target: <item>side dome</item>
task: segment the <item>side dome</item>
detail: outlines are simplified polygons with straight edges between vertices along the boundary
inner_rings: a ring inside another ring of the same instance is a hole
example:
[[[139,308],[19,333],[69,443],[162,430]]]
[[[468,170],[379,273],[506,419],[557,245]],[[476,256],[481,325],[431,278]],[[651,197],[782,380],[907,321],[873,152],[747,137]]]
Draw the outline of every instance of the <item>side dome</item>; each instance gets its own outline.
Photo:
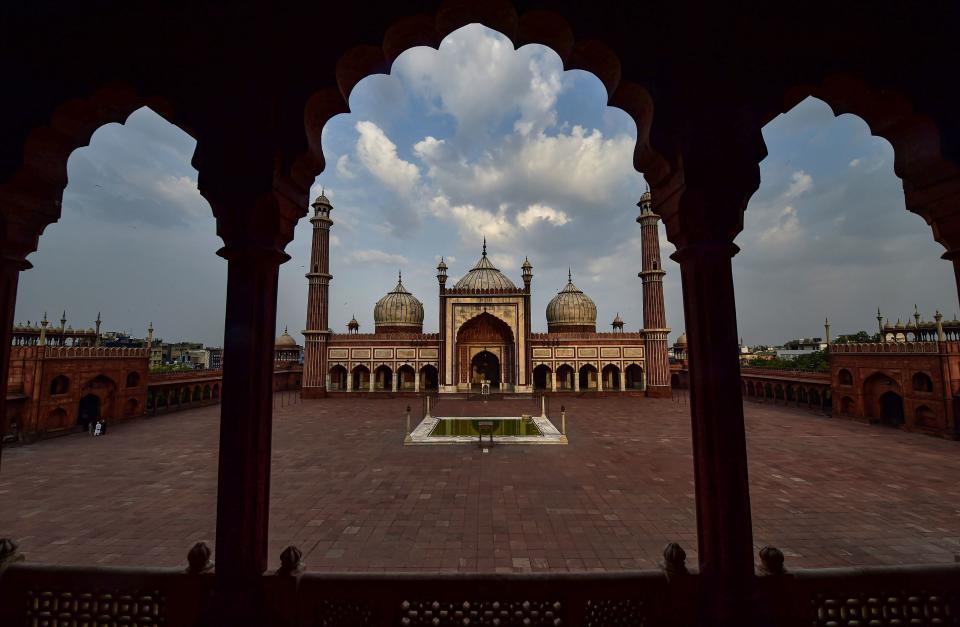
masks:
[[[398,282],[395,288],[376,303],[374,310],[375,333],[396,333],[400,332],[413,333],[422,333],[424,311],[422,303],[404,288],[402,284],[402,275],[398,275]]]
[[[462,289],[474,291],[500,290],[511,291],[518,291],[517,287],[513,284],[511,280],[499,271],[492,263],[487,256],[485,238],[481,258],[470,271],[455,284],[454,289]]]
[[[597,307],[594,302],[572,283],[572,277],[568,270],[568,284],[547,304],[546,313],[548,332],[596,332]]]
[[[288,332],[287,328],[286,326],[283,334],[276,338],[275,345],[276,348],[298,348],[298,345],[296,341]]]

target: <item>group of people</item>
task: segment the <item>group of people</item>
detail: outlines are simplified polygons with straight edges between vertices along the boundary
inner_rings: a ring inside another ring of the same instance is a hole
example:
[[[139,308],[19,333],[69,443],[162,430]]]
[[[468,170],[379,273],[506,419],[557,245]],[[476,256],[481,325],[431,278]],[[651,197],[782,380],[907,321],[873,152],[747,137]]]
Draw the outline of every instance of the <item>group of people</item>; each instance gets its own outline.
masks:
[[[94,420],[87,423],[86,429],[91,436],[97,437],[105,434],[107,429],[107,422],[101,417],[99,417]]]

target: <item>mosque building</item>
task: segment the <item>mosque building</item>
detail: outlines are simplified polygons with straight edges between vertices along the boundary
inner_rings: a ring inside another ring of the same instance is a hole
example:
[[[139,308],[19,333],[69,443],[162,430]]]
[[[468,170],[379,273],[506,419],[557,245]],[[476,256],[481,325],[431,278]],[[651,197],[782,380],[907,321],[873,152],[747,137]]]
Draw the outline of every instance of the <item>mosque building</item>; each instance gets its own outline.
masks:
[[[644,328],[637,332],[624,332],[624,321],[617,315],[609,332],[597,332],[597,306],[572,280],[572,275],[546,307],[547,333],[531,333],[533,265],[526,258],[520,268],[522,285],[518,285],[493,264],[487,254],[485,240],[479,261],[460,279],[448,287],[447,263],[438,263],[439,333],[423,333],[424,308],[422,302],[407,290],[400,275],[395,287],[378,301],[374,308],[374,333],[360,333],[355,316],[347,325],[347,333],[334,333],[329,327],[329,239],[332,205],[323,192],[312,205],[313,236],[308,288],[302,397],[321,397],[336,393],[403,392],[464,393],[479,390],[486,381],[493,393],[572,392],[639,392],[660,398],[671,394],[664,304],[657,217],[653,210],[649,191],[639,201],[643,264],[641,273],[644,304]]]

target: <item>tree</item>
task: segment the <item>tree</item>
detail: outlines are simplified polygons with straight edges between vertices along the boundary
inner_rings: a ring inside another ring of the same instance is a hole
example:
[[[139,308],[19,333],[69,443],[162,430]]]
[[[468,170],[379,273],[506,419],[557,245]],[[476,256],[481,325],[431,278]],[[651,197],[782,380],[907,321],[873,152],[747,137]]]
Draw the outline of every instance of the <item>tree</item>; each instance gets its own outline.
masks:
[[[150,368],[150,374],[158,374],[174,372],[190,371],[194,369],[185,364],[170,364],[166,365],[161,365]]]
[[[792,370],[804,370],[825,371],[829,371],[829,364],[826,351],[816,351],[811,353],[797,356],[795,359],[784,359],[780,358],[768,359],[757,359],[747,362],[746,367],[757,368]]]
[[[844,335],[840,335],[833,341],[838,344],[861,343],[880,342],[880,337],[879,333],[869,334],[865,331],[861,330],[853,334]]]

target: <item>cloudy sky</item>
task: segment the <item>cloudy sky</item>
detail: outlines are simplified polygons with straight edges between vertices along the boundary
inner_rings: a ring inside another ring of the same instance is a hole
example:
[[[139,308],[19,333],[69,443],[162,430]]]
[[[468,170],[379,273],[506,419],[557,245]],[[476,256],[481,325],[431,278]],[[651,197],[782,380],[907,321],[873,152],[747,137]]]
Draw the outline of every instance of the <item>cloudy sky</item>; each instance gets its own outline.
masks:
[[[639,231],[636,203],[644,188],[643,176],[632,169],[635,123],[621,110],[606,107],[603,86],[590,73],[563,71],[559,57],[539,45],[514,50],[508,39],[481,26],[468,26],[446,38],[438,51],[421,47],[402,54],[389,76],[371,76],[359,84],[350,98],[351,112],[330,120],[322,137],[328,168],[316,181],[313,197],[324,187],[333,204],[331,327],[340,332],[354,313],[365,332],[373,329],[373,303],[395,285],[398,270],[403,270],[404,284],[425,303],[425,331],[437,331],[436,263],[444,255],[453,282],[477,261],[484,235],[494,263],[518,284],[524,256],[534,265],[534,330],[545,330],[545,304],[565,283],[568,266],[576,284],[597,302],[601,331],[619,311],[630,330],[642,326]],[[762,185],[750,203],[734,264],[740,333],[747,343],[779,343],[794,337],[821,335],[824,316],[830,316],[834,334],[873,328],[877,304],[892,320],[911,314],[915,302],[926,318],[937,308],[952,316],[958,307],[952,272],[922,219],[905,211],[900,181],[894,176],[892,148],[852,115],[835,118],[825,104],[811,98],[763,129],[770,155],[761,165]],[[35,269],[22,274],[16,315],[19,322],[66,311],[73,326],[89,326],[100,311],[106,328],[142,335],[151,320],[159,337],[222,344],[226,264],[214,254],[221,245],[208,204],[198,193],[190,158],[196,142],[146,108],[126,120],[97,130],[89,146],[70,156],[62,220],[48,228],[31,260]],[[311,225],[304,219],[287,251],[293,258],[281,268],[278,325],[297,333],[304,325]],[[679,269],[668,257],[673,250],[662,234],[668,321],[676,336],[684,330]]]

